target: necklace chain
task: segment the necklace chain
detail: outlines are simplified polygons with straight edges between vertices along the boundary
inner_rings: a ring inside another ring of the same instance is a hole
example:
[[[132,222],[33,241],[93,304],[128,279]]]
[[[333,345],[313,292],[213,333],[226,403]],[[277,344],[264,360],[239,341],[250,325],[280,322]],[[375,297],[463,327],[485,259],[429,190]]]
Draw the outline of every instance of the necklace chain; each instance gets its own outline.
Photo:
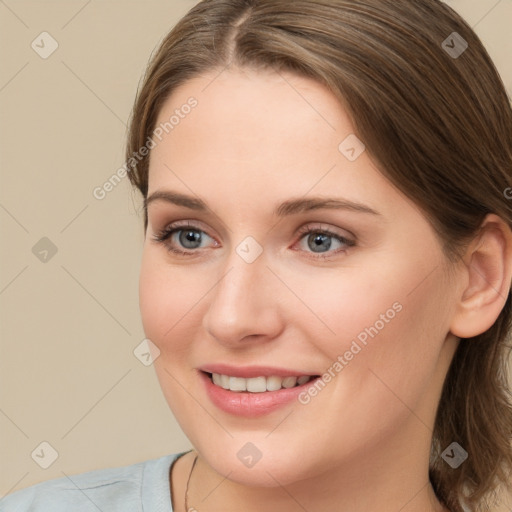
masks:
[[[189,485],[193,470],[198,458],[198,454],[196,454],[195,458],[192,465],[188,478],[186,486],[185,497],[185,512],[189,512],[188,501],[188,497]],[[191,510],[195,511],[195,508]]]

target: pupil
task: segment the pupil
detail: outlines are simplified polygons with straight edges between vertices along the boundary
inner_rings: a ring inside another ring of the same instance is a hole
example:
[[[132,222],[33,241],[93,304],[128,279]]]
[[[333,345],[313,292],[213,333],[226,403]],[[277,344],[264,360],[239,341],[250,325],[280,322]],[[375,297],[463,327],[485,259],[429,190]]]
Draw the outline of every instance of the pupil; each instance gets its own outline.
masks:
[[[196,247],[191,247],[188,245],[189,243],[194,244],[194,243],[199,241],[200,242],[201,235],[199,233],[192,231],[182,231],[181,235],[180,236],[180,243],[182,243],[185,247],[190,248],[194,248]]]
[[[330,247],[332,242],[331,241],[329,236],[327,235],[322,234],[318,234],[314,236],[314,242],[313,247],[311,244],[310,247],[313,250],[324,245],[324,246],[327,251]]]

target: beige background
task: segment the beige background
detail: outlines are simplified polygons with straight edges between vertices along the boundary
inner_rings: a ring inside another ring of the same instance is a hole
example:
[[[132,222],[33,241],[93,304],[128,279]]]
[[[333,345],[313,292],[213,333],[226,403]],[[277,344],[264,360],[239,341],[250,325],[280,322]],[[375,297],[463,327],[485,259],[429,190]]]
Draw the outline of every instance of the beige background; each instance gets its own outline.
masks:
[[[122,165],[126,124],[139,80],[152,50],[178,19],[194,4],[195,0],[139,1],[31,1],[0,0],[1,67],[0,72],[0,164],[1,168],[0,219],[2,229],[0,291],[1,324],[0,393],[0,496],[41,481],[104,467],[115,467],[187,449],[191,447],[168,409],[151,366],[144,366],[132,352],[144,338],[138,307],[138,274],[143,236],[139,197],[132,192],[126,178],[101,201],[94,198],[92,190],[105,182]],[[455,0],[448,2],[466,18],[486,44],[512,96],[512,38],[509,31],[512,21],[512,0]],[[59,43],[56,51],[44,60],[31,47],[31,43],[45,30]],[[42,469],[30,456],[46,440],[59,454],[49,469]],[[31,250],[44,236],[51,240],[58,251],[42,263]]]

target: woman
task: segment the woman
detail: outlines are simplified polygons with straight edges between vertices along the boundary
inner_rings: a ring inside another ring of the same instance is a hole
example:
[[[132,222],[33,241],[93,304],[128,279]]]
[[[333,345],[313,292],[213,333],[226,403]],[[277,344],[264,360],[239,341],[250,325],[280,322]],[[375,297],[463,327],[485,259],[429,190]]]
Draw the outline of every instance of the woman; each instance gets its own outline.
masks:
[[[499,483],[510,483],[512,414],[507,369],[509,348],[506,343],[511,321],[512,213],[508,190],[512,176],[512,109],[499,75],[477,36],[457,14],[437,0],[394,1],[390,0],[204,0],[191,10],[172,30],[153,57],[134,106],[127,146],[128,177],[143,197],[145,242],[140,277],[140,308],[145,332],[157,357],[154,363],[163,393],[195,450],[120,468],[99,470],[32,486],[0,501],[0,510],[247,511],[494,511],[493,492]]]

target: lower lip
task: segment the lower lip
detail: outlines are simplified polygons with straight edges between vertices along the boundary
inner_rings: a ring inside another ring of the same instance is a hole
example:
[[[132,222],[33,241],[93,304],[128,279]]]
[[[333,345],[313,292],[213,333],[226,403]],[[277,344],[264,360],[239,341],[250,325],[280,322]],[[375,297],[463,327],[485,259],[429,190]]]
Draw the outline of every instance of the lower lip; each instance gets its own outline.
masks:
[[[210,378],[206,373],[199,371],[199,376],[203,380],[206,391],[210,399],[218,408],[227,413],[242,417],[253,418],[268,414],[298,399],[298,395],[316,382],[319,377],[313,379],[302,385],[291,388],[285,388],[275,391],[270,391],[258,393],[244,392],[234,392],[213,384]]]

